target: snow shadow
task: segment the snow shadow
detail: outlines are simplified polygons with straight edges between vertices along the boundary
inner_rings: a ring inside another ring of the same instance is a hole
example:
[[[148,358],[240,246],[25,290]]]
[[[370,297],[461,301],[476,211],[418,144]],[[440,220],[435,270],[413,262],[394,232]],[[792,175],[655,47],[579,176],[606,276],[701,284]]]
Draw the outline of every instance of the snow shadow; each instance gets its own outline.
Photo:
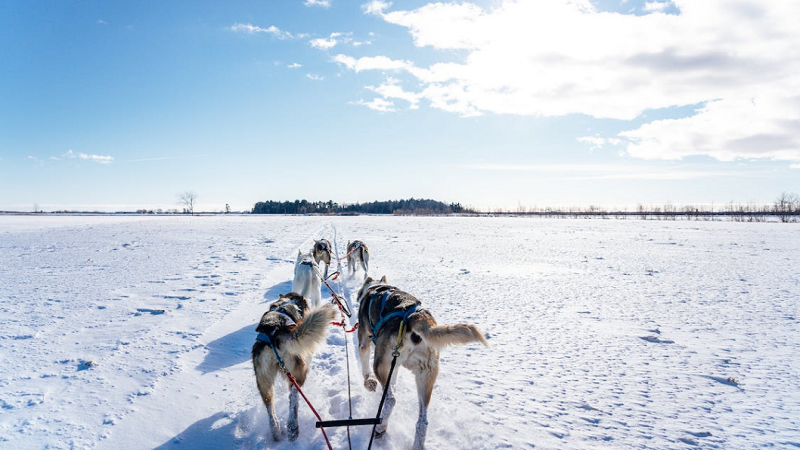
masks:
[[[279,294],[287,294],[291,292],[292,286],[292,281],[286,281],[277,284],[271,287],[265,292],[264,297],[266,302],[270,303],[278,299]]]
[[[191,449],[193,450],[230,448],[232,443],[235,439],[234,434],[236,430],[236,422],[228,419],[228,414],[223,412],[218,412],[213,415],[196,422],[174,437],[156,448],[156,450],[174,449],[178,448],[186,450]],[[219,426],[218,422],[226,420],[228,420],[227,424]]]
[[[197,369],[204,373],[213,372],[222,369],[247,361],[250,357],[250,353],[256,334],[257,323],[252,323],[247,325],[236,331],[215,340],[206,345],[208,352],[203,360]]]

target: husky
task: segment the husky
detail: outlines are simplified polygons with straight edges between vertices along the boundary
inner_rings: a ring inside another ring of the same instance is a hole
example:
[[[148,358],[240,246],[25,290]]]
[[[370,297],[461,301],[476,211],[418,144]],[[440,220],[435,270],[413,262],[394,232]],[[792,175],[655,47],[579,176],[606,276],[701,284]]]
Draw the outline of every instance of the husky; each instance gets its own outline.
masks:
[[[319,240],[315,240],[315,243],[312,249],[312,252],[314,259],[318,265],[322,262],[325,262],[324,276],[327,280],[329,268],[331,262],[332,246],[329,240],[323,239]]]
[[[347,261],[348,271],[352,277],[354,276],[357,269],[356,264],[360,262],[360,264],[364,271],[364,277],[366,280],[367,276],[369,259],[369,253],[366,244],[359,240],[356,240],[351,242],[348,241],[347,248]]]
[[[292,291],[304,297],[308,301],[311,308],[317,308],[321,303],[321,283],[318,266],[311,253],[304,254],[298,250],[298,255],[295,263],[294,274],[294,278],[292,284]]]
[[[376,427],[376,437],[380,438],[385,434],[389,417],[395,404],[392,385],[396,382],[397,370],[393,373],[392,381],[387,379],[401,323],[406,320],[404,343],[398,354],[397,363],[408,369],[415,375],[419,404],[419,411],[413,448],[419,450],[424,448],[427,428],[427,410],[439,368],[439,350],[449,345],[479,342],[488,347],[486,339],[476,326],[471,324],[459,324],[447,326],[439,326],[429,311],[420,307],[421,303],[416,297],[387,284],[385,275],[378,282],[368,276],[358,292],[359,305],[358,318],[361,325],[358,329],[359,353],[365,387],[374,393],[379,381],[383,389],[388,387],[386,400],[381,415],[382,423]],[[368,365],[372,343],[376,347],[372,371]]]
[[[315,349],[326,337],[330,322],[335,319],[335,310],[329,305],[311,310],[305,298],[295,293],[285,295],[281,294],[278,300],[271,304],[270,308],[262,317],[256,329],[259,335],[252,348],[252,359],[258,390],[267,410],[273,440],[279,441],[283,434],[273,406],[274,394],[274,384],[276,377],[282,369],[276,357],[276,351],[287,370],[295,377],[299,386],[303,386],[308,373],[308,361],[312,356]],[[290,404],[287,426],[289,441],[295,441],[299,434],[299,428],[297,420],[298,406],[297,390],[287,377],[290,388],[289,400]]]

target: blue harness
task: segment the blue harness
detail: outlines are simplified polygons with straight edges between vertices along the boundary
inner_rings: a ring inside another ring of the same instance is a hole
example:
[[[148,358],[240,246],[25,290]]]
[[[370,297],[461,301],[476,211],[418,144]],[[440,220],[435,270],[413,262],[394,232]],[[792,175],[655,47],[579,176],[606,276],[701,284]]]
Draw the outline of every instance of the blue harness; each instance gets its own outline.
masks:
[[[274,329],[270,334],[259,332],[256,337],[256,340],[266,343],[273,351],[277,361],[281,367],[285,370],[285,364],[280,356],[274,343],[275,334],[278,329]],[[287,317],[295,323],[295,319],[283,309],[284,304],[280,306],[274,306],[270,307],[269,312],[277,312]],[[302,309],[299,312],[299,317],[302,318]],[[290,304],[294,304],[292,301]]]
[[[373,325],[369,317],[369,313],[367,316],[372,332],[371,340],[376,345],[378,333],[381,328],[388,320],[399,316],[403,322],[407,322],[408,317],[412,314],[417,311],[419,305],[415,304],[405,311],[397,311],[384,315],[383,313],[387,299],[394,293],[394,289],[387,289],[381,297],[381,307],[379,311],[379,319],[377,323]],[[371,308],[371,304],[374,294],[370,298],[370,310]]]

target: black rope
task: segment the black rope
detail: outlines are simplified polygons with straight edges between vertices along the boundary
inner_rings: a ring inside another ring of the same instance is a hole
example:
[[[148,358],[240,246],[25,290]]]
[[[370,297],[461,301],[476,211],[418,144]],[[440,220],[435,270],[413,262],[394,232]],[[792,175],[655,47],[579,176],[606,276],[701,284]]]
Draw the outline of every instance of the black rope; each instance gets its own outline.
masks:
[[[390,369],[381,399],[379,405],[378,411],[376,419],[380,419],[381,414],[391,381],[393,372],[395,368],[397,358],[399,355],[399,353],[395,353],[392,360]],[[373,427],[369,443],[367,450],[370,450],[372,445],[375,434],[377,423],[372,426]]]
[[[349,352],[347,340],[347,336],[346,327],[345,323],[346,321],[343,316],[342,321],[342,328],[344,332],[346,358],[346,362],[348,385],[348,392],[349,414],[349,420],[353,420],[352,413],[352,407],[351,386],[350,373],[349,356]],[[347,429],[348,446],[350,450],[352,450],[352,446],[350,434],[350,427],[348,424]]]

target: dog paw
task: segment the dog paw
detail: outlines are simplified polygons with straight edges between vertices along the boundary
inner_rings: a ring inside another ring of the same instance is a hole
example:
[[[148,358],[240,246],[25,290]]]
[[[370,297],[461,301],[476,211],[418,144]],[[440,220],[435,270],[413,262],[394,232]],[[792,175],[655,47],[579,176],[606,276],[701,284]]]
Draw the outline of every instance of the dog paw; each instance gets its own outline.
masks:
[[[381,439],[386,436],[386,431],[387,431],[386,427],[381,427],[380,424],[377,428],[376,426],[375,434],[375,438],[377,439]]]
[[[367,379],[366,377],[364,384],[367,390],[371,392],[375,392],[378,382],[376,378],[372,377],[368,377]]]
[[[299,427],[295,426],[296,427],[287,427],[288,434],[288,438],[290,442],[293,442],[298,438],[299,434]]]

